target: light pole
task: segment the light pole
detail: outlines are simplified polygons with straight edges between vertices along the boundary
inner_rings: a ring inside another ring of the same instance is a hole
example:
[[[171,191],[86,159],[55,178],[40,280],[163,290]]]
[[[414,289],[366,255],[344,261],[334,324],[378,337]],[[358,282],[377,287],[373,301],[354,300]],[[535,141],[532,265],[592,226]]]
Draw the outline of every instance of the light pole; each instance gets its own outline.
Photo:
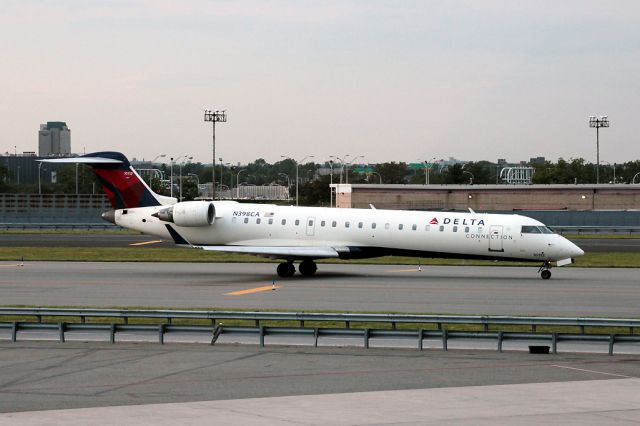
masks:
[[[340,184],[342,184],[343,171],[344,167],[344,160],[341,158],[340,157],[331,155],[329,158],[334,158],[340,161]],[[348,155],[344,157],[348,157]]]
[[[378,176],[379,178],[379,183],[382,184],[382,179],[381,175],[378,172],[372,171],[370,173]]]
[[[348,176],[349,166],[353,164],[356,160],[360,158],[364,158],[364,156],[363,155],[359,155],[355,157],[349,162],[345,163],[346,168],[345,171],[345,183],[348,184]]]
[[[174,158],[172,157],[170,157],[170,197],[173,197],[173,172]]]
[[[237,175],[236,184],[237,188],[236,195],[236,199],[239,199],[239,178],[241,173],[245,171],[246,170],[242,169],[238,171]]]
[[[227,117],[226,110],[218,111],[220,110],[204,110],[204,122],[212,122],[212,200],[216,199],[215,198],[215,126],[216,122],[227,122]]]
[[[307,159],[310,158],[314,158],[314,155],[309,155],[298,161],[290,157],[284,156],[280,157],[292,159],[296,165],[296,206],[300,205],[299,204],[299,163],[303,162]]]
[[[589,127],[596,128],[596,143],[597,153],[596,176],[596,184],[599,184],[599,166],[600,162],[599,157],[599,128],[604,127],[609,128],[609,121],[608,116],[602,116],[598,117],[594,116],[589,116]]]
[[[218,160],[220,164],[220,182],[224,181],[223,180],[223,158],[221,157],[219,157]]]
[[[42,162],[39,162],[38,165],[38,192],[40,196],[42,194],[41,189],[41,172]]]
[[[152,166],[155,163],[158,158],[165,158],[166,156],[166,154],[161,154],[157,156],[151,161]]]
[[[182,201],[183,197],[182,196],[182,167],[184,163],[184,161],[180,161],[182,162],[179,162],[179,201]],[[187,157],[187,155],[183,155],[176,160],[176,162],[183,159],[191,160],[194,157]]]
[[[333,186],[332,188],[333,182],[333,160],[329,160],[330,170],[330,208],[333,207]]]
[[[427,186],[430,182],[430,172],[431,168],[434,163],[435,159],[435,157],[433,157],[429,162],[425,160],[424,162],[425,164],[425,183]]]

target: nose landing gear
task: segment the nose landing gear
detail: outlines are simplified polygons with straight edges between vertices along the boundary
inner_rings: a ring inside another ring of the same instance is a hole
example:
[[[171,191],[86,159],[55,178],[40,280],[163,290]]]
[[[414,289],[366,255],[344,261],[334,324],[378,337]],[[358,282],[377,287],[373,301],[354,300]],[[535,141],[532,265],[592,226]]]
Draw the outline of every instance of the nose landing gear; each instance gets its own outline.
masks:
[[[550,268],[551,270],[551,263],[547,261],[543,263],[538,272],[540,273],[541,278],[546,280],[550,279],[552,274],[551,273]]]

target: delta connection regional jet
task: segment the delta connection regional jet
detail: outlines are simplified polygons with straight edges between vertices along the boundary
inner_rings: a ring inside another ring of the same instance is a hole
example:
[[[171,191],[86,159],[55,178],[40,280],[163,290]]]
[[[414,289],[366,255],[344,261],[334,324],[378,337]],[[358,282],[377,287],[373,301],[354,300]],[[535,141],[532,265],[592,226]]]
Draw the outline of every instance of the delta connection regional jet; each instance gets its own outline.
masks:
[[[584,254],[583,250],[538,221],[519,215],[469,213],[282,206],[263,204],[240,203],[233,201],[191,201],[179,202],[174,198],[155,194],[133,168],[123,154],[116,152],[98,152],[75,158],[41,160],[56,163],[84,163],[92,167],[113,207],[102,215],[104,219],[120,226],[160,237],[173,239],[178,246],[214,251],[250,254],[284,261],[277,266],[277,275],[288,278],[295,274],[294,262],[299,261],[298,272],[306,277],[315,274],[317,267],[315,260],[324,258],[359,259],[390,255],[422,257],[528,261],[541,263],[539,271],[542,279],[550,279],[552,265],[563,266],[573,262],[573,258]]]

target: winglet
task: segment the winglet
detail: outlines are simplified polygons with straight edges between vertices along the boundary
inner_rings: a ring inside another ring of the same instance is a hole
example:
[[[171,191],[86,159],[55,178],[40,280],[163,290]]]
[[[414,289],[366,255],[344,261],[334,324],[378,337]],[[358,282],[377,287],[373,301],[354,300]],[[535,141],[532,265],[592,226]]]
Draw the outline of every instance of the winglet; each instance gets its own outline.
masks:
[[[170,224],[166,224],[165,226],[173,239],[176,245],[185,246],[193,246],[189,242],[184,239]]]

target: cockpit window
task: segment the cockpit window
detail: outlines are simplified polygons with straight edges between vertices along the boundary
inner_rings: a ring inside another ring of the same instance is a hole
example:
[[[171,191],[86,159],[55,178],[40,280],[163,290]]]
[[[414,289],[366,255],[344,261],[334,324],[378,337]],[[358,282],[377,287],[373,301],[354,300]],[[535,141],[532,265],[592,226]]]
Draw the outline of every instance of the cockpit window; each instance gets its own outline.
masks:
[[[541,233],[540,229],[536,226],[522,226],[521,233],[526,234],[539,234]]]
[[[555,232],[550,228],[546,226],[522,226],[521,231],[521,233],[526,234],[554,234]]]

